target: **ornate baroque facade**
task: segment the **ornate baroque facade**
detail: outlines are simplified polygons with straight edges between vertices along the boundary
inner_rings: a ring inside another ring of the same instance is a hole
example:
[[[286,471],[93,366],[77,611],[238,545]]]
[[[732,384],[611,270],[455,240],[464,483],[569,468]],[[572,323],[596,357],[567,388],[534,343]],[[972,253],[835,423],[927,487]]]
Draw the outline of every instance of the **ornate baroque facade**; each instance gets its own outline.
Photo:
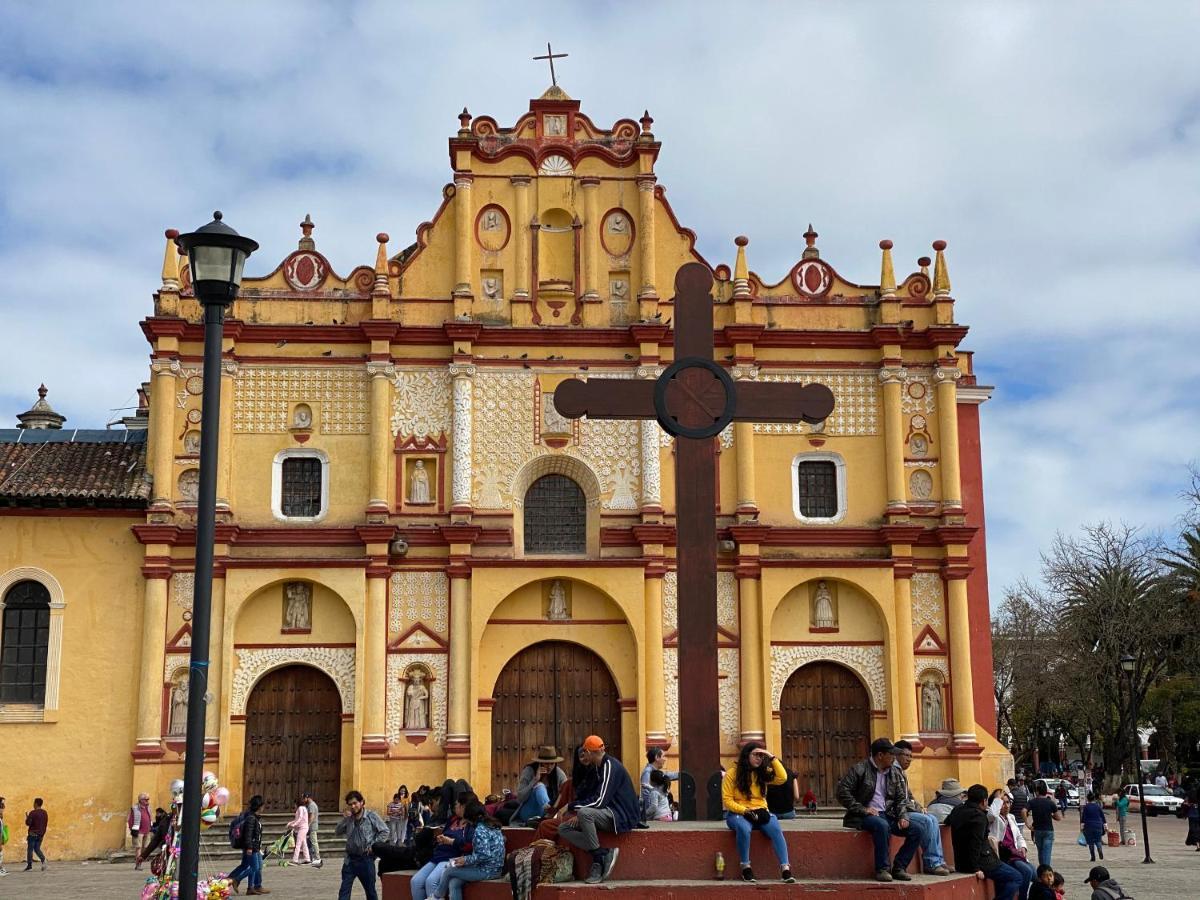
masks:
[[[810,225],[791,270],[762,277],[748,269],[746,239],[736,241],[733,265],[708,263],[674,213],[653,169],[660,149],[649,115],[600,128],[554,87],[511,127],[464,112],[450,146],[452,181],[411,245],[395,253],[380,233],[373,261],[341,277],[319,250],[308,218],[297,249],[266,276],[246,279],[225,327],[208,749],[222,782],[240,794],[254,750],[262,684],[290,665],[324,671],[341,699],[340,781],[380,803],[395,787],[464,776],[485,789],[498,779],[509,728],[500,712],[508,661],[542,642],[567,642],[601,658],[617,698],[609,738],[633,769],[647,742],[677,750],[676,619],[687,604],[675,592],[673,446],[654,422],[566,421],[553,410],[552,391],[564,378],[653,378],[671,361],[673,273],[687,261],[713,268],[717,356],[738,380],[824,382],[836,393],[836,411],[823,426],[736,423],[719,436],[720,702],[724,754],[756,736],[798,759],[807,723],[788,698],[798,673],[820,663],[848,669],[863,699],[865,737],[902,735],[920,746],[913,787],[926,795],[945,777],[996,783],[1008,759],[994,738],[978,411],[990,390],[977,386],[952,297],[943,242],[898,280],[889,241],[882,241],[878,283],[855,284],[822,258]],[[142,328],[151,350],[146,441],[140,445],[148,486],[140,498],[51,509],[0,486],[0,586],[31,578],[53,583],[58,650],[44,704],[0,703],[0,750],[9,795],[45,794],[70,851],[91,852],[119,844],[127,802],[144,789],[160,795],[181,770],[181,737],[170,731],[190,641],[202,332],[185,262],[168,231],[161,283]],[[533,487],[556,475],[578,491],[579,545],[568,552],[534,553]],[[89,740],[99,744],[79,782],[42,780],[48,758],[65,773]],[[814,514],[800,482],[823,463],[831,508]],[[307,460],[311,508],[289,508],[296,460]],[[100,812],[64,822],[79,807]]]

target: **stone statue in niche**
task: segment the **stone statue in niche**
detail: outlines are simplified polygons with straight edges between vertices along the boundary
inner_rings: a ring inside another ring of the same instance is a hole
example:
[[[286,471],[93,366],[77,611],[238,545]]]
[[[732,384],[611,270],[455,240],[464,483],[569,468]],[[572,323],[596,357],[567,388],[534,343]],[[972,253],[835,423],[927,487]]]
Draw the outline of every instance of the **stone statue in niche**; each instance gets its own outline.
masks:
[[[938,733],[945,731],[942,690],[938,680],[931,676],[923,681],[921,691],[921,731],[928,733]]]
[[[546,619],[554,621],[565,621],[570,620],[571,616],[568,608],[565,587],[561,580],[555,579],[551,585]]]
[[[285,588],[284,621],[283,626],[285,630],[305,631],[310,630],[312,621],[311,612],[312,593],[310,584],[306,582],[289,582]]]
[[[572,423],[558,412],[553,403],[553,393],[543,393],[542,398],[542,431],[546,434],[570,434],[573,430]]]
[[[500,279],[495,277],[487,277],[482,280],[482,286],[485,299],[489,300],[496,301],[501,299],[501,294]]]
[[[431,502],[429,479],[429,475],[423,460],[418,459],[414,463],[410,477],[409,490],[409,502],[415,504],[425,504]]]
[[[628,232],[628,222],[624,215],[618,213],[611,216],[609,220],[609,232],[616,234],[624,234]]]
[[[836,624],[832,594],[825,580],[820,580],[814,598],[814,606],[813,627],[818,628],[835,628]]]
[[[914,434],[910,440],[910,449],[909,451],[911,456],[921,458],[926,456],[928,451],[928,442],[925,436],[920,434]]]
[[[608,504],[610,509],[637,509],[637,502],[633,494],[634,477],[626,469],[624,463],[620,463],[617,468],[617,472],[612,478],[614,489],[612,497]]]
[[[933,490],[933,485],[932,476],[926,471],[922,469],[918,469],[911,474],[910,479],[910,492],[913,499],[920,500],[927,500],[931,498]]]
[[[492,208],[485,211],[481,224],[484,231],[499,231],[501,228],[501,217],[500,212],[496,209]]]
[[[616,302],[623,302],[627,300],[629,291],[628,284],[622,279],[612,279],[610,282],[610,289],[611,299]]]
[[[565,136],[566,132],[566,116],[560,115],[546,115],[544,118],[544,129],[546,136]]]
[[[180,499],[185,502],[196,502],[198,498],[199,472],[197,469],[189,469],[181,473],[178,482],[178,487]]]
[[[186,728],[189,692],[189,677],[187,671],[177,675],[171,689],[168,725],[168,735],[177,736],[186,734]]]
[[[411,669],[408,675],[408,685],[405,691],[404,716],[404,727],[409,730],[427,730],[429,726],[429,714],[428,710],[429,690],[424,683],[426,676],[425,671],[419,667]]]
[[[190,455],[198,455],[200,452],[200,433],[197,431],[189,431],[185,434],[183,445],[185,454]]]
[[[312,424],[312,413],[310,408],[305,404],[299,404],[294,408],[292,428],[303,429],[311,428]]]

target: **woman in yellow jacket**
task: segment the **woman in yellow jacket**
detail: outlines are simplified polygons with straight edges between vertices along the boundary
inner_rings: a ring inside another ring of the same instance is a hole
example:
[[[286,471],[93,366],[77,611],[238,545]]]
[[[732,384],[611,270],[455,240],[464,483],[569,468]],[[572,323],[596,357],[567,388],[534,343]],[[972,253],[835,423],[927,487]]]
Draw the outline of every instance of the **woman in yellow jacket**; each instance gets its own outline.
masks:
[[[766,750],[763,744],[751,740],[742,747],[737,761],[725,774],[722,785],[722,796],[727,826],[734,832],[743,882],[756,882],[750,863],[750,836],[754,829],[760,830],[770,839],[781,867],[781,879],[786,883],[795,883],[790,869],[787,845],[776,816],[767,809],[766,790],[768,786],[785,782],[787,778],[786,770],[780,761]]]

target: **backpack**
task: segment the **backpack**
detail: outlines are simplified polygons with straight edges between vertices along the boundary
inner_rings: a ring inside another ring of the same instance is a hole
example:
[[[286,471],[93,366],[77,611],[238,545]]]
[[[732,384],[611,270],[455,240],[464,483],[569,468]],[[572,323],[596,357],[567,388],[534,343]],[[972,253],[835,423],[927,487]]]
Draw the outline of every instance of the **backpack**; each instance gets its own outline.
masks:
[[[238,849],[245,849],[244,830],[245,820],[247,813],[243,812],[237,816],[230,822],[228,835],[231,848]]]

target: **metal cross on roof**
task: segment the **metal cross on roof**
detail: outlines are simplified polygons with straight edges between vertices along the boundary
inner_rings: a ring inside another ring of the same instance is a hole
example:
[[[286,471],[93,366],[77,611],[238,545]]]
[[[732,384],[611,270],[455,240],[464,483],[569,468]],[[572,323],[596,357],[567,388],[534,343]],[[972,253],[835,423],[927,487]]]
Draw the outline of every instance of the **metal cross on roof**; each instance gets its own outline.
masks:
[[[554,68],[554,60],[557,58],[566,58],[569,54],[565,53],[557,54],[553,54],[549,41],[547,44],[547,54],[533,57],[534,60],[548,60],[549,63],[553,86],[557,86],[556,76]]]

